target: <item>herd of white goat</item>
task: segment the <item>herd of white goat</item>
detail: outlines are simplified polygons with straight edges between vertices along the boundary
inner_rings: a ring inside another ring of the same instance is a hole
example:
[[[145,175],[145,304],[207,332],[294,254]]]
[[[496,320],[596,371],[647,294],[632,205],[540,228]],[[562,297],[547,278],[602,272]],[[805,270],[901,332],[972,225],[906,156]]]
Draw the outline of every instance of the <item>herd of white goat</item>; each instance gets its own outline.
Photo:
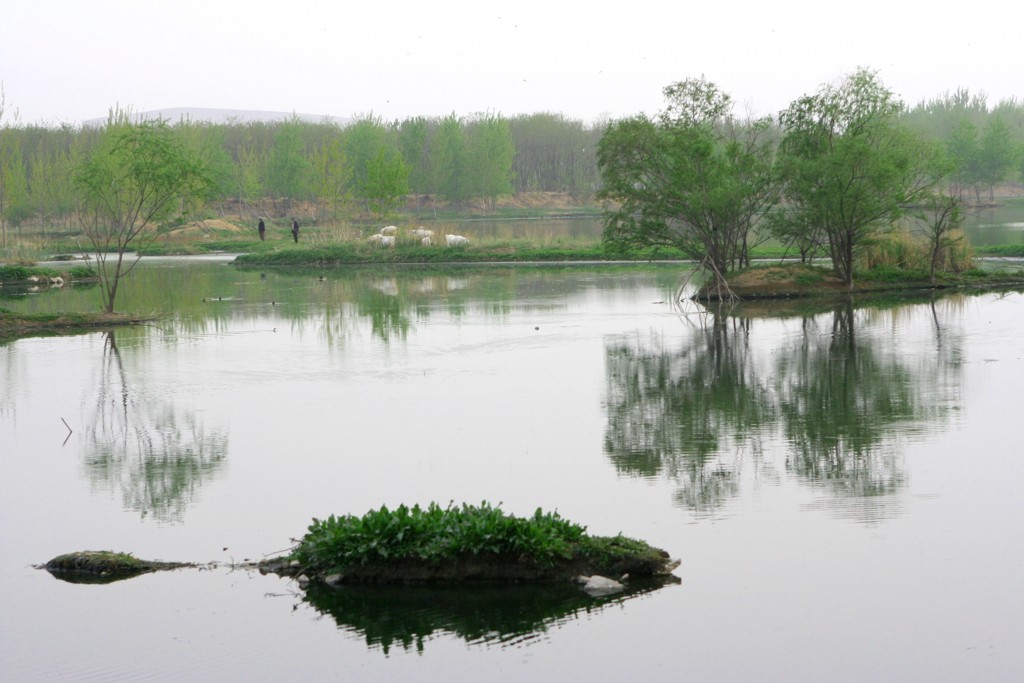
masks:
[[[399,230],[397,226],[389,225],[382,228],[367,239],[372,243],[376,243],[379,247],[394,247]],[[422,246],[431,246],[433,243],[434,231],[420,227],[407,231],[411,237],[418,240]],[[452,234],[445,234],[445,243],[450,247],[467,245],[470,241],[464,236]]]

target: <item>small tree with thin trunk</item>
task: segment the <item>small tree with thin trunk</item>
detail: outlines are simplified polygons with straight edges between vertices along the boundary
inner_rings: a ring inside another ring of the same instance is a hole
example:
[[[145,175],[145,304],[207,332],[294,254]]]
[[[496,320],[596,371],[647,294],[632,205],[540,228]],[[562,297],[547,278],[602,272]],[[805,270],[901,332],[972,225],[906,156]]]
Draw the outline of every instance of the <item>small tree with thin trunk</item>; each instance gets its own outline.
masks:
[[[198,203],[210,197],[215,185],[207,164],[177,137],[174,130],[163,121],[132,123],[126,113],[114,112],[98,143],[75,168],[74,178],[82,230],[95,256],[101,283],[104,311],[113,313],[121,279],[128,275],[138,262],[140,256],[128,257],[129,249],[137,249],[151,243],[164,233],[166,228],[187,214]]]
[[[922,199],[920,208],[912,214],[921,229],[928,244],[929,256],[929,283],[934,286],[936,271],[944,269],[947,264],[949,253],[964,240],[963,234],[959,232],[963,218],[961,209],[962,200],[955,188],[950,187],[945,190],[929,194]]]

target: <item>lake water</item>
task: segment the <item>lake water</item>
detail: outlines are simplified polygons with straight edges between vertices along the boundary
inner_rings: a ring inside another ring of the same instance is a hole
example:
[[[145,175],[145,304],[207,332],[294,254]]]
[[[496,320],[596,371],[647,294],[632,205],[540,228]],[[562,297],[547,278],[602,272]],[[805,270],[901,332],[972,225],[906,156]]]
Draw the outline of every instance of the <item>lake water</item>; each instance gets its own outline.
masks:
[[[512,238],[535,238],[539,235],[555,237],[581,237],[596,238],[602,233],[602,222],[598,217],[587,217],[529,220],[493,220],[483,219],[447,222],[439,222],[435,227],[440,231],[466,235],[473,237],[488,235]],[[964,210],[963,228],[971,244],[978,247],[995,245],[1020,244],[1024,241],[1024,202],[1017,200],[1004,201],[1000,205],[980,208],[970,206]]]
[[[719,315],[670,303],[686,266],[471,267],[442,270],[358,268],[324,272],[243,270],[215,258],[146,260],[127,282],[122,309],[178,313],[144,327],[0,342],[0,681],[90,680],[486,680],[490,681],[1019,680],[1024,673],[1024,523],[1019,424],[1024,383],[1024,296],[1016,292],[955,294],[938,299],[805,310],[745,306]],[[598,534],[625,533],[663,548],[682,561],[676,585],[642,586],[612,600],[590,600],[570,587],[301,590],[291,581],[225,566],[159,573],[105,585],[65,584],[31,565],[77,549],[118,549],[149,559],[228,563],[283,553],[314,519],[390,505],[486,501],[517,515],[552,509]],[[96,289],[68,287],[35,295],[2,290],[1,306],[23,311],[97,309]]]

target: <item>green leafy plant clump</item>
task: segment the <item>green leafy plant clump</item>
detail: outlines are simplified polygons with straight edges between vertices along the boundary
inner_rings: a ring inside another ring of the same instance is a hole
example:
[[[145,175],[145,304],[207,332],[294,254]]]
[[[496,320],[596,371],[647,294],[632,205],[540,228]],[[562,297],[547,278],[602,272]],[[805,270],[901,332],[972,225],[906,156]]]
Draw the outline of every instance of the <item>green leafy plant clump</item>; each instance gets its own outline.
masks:
[[[17,281],[24,281],[32,274],[33,270],[28,267],[20,265],[5,265],[0,267],[0,282]]]
[[[585,528],[565,520],[556,513],[545,513],[538,509],[530,518],[516,518],[485,502],[478,506],[464,504],[460,507],[441,507],[433,502],[427,508],[400,506],[392,511],[383,506],[360,517],[349,515],[313,521],[293,555],[304,566],[320,570],[330,570],[397,560],[436,562],[477,555],[525,555],[540,563],[571,558],[575,546],[585,538]]]

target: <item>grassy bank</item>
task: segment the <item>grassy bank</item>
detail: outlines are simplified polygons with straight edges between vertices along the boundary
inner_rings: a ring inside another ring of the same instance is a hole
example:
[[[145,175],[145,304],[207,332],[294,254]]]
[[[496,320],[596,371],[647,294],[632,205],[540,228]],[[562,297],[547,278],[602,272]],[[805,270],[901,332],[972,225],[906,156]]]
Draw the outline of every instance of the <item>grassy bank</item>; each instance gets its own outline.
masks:
[[[243,254],[236,259],[237,263],[246,265],[313,266],[334,266],[358,264],[411,264],[492,262],[501,263],[530,262],[566,262],[632,260],[642,261],[655,260],[677,260],[683,258],[680,252],[673,250],[643,250],[626,254],[608,251],[599,243],[580,246],[534,246],[525,241],[520,243],[501,243],[474,245],[462,247],[430,247],[399,245],[392,248],[380,248],[359,244],[343,244],[314,247],[300,247],[267,252]]]
[[[96,271],[89,265],[70,265],[66,268],[48,267],[42,267],[18,264],[16,265],[0,265],[0,283],[25,283],[29,284],[46,279],[60,277],[65,281],[89,279],[94,279],[97,275]]]
[[[979,256],[994,256],[1017,257],[1024,257],[1024,244],[1014,244],[1010,245],[994,245],[975,248],[975,254]]]

